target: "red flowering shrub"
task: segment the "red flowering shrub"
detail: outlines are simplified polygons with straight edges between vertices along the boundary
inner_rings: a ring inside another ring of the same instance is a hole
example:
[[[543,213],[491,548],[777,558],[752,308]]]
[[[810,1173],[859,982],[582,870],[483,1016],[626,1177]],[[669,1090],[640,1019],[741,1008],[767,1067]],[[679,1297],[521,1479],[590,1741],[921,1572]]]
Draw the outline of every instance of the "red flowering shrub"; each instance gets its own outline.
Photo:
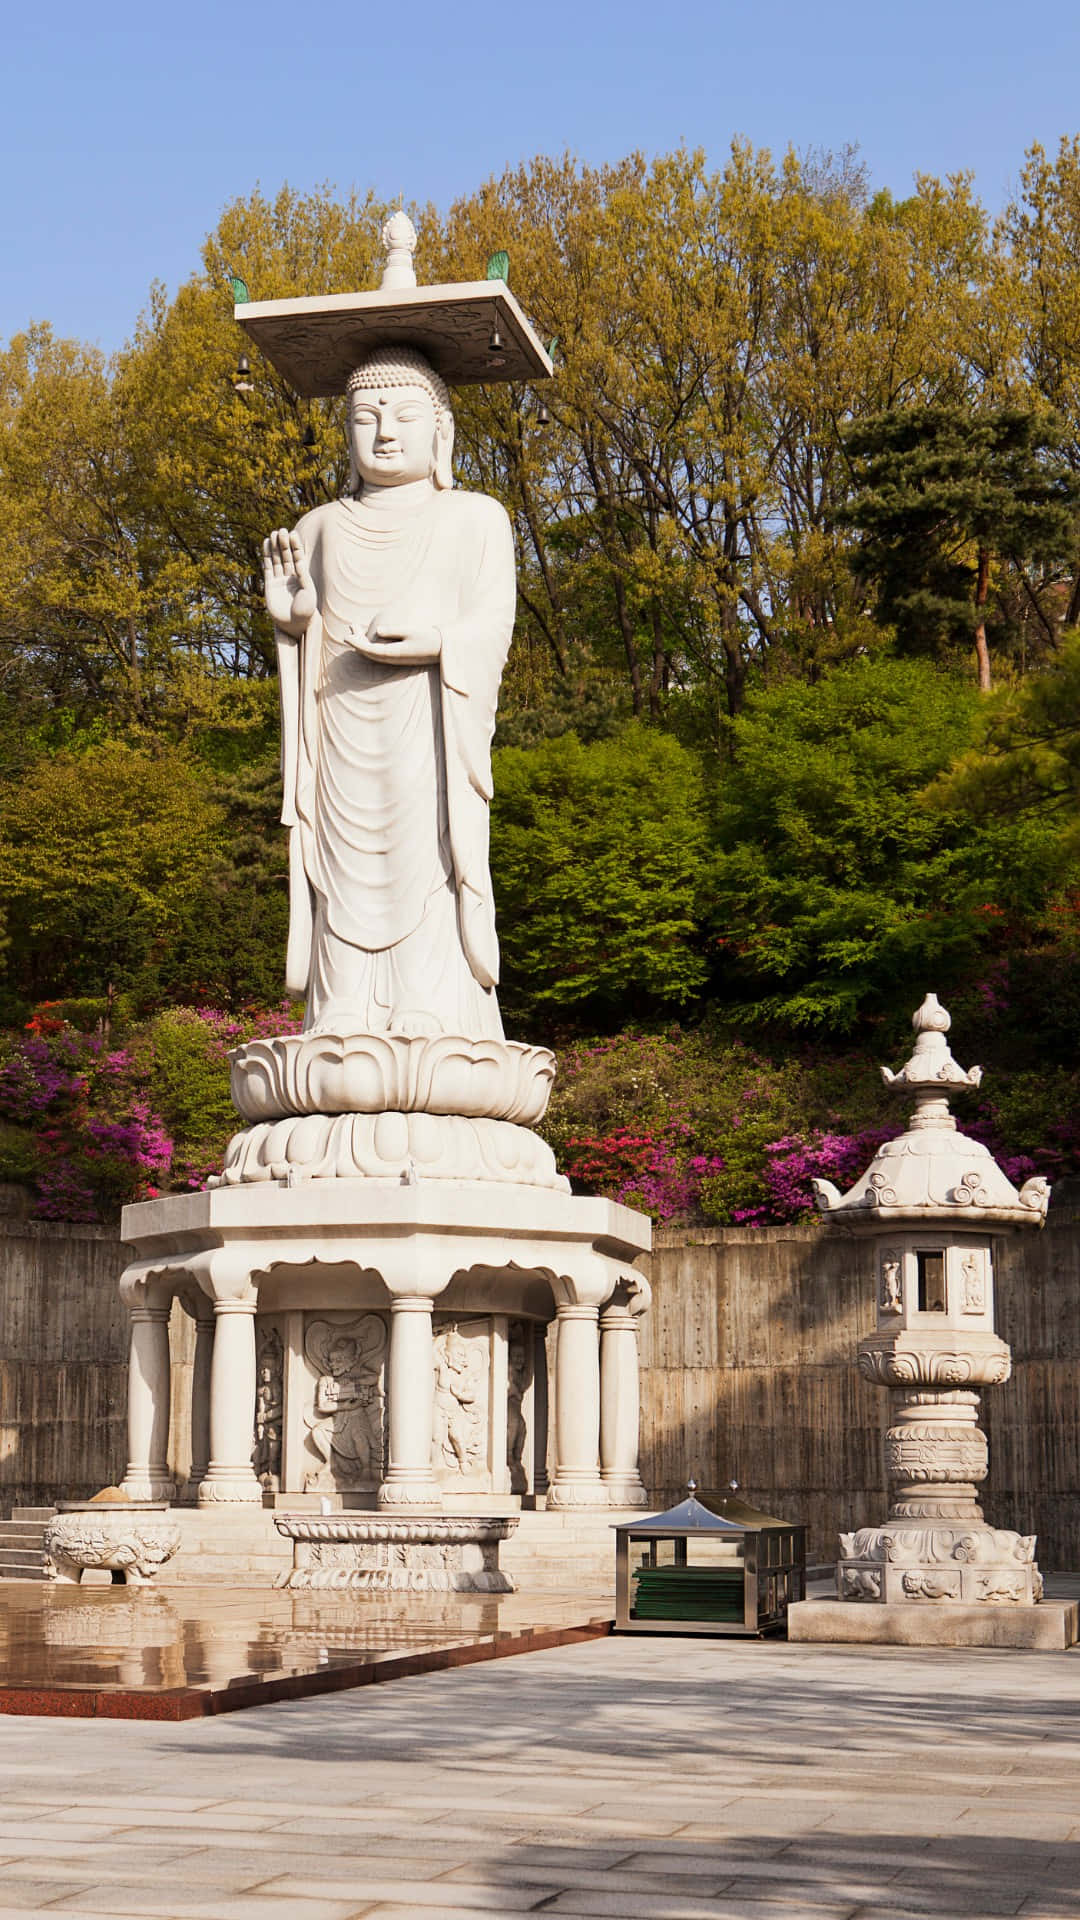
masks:
[[[672,1121],[662,1135],[620,1128],[607,1136],[570,1137],[565,1144],[562,1167],[578,1190],[602,1193],[623,1204],[650,1213],[656,1221],[684,1224],[696,1217],[703,1179],[722,1171],[724,1162],[719,1157],[694,1152],[691,1129],[682,1121]]]

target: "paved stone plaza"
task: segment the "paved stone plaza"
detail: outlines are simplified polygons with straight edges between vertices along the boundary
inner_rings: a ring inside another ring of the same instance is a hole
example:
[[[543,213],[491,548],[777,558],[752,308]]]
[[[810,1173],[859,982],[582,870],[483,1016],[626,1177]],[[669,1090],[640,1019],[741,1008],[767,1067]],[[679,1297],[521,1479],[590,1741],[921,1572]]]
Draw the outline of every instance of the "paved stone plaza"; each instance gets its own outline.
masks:
[[[6,1718],[0,1724],[0,1918],[30,1912],[220,1920],[343,1920],[365,1914],[445,1920],[470,1912],[640,1916],[645,1920],[798,1920],[801,1915],[883,1920],[920,1915],[1065,1920],[1080,1913],[1080,1656],[839,1649],[668,1638],[609,1640],[183,1725]]]

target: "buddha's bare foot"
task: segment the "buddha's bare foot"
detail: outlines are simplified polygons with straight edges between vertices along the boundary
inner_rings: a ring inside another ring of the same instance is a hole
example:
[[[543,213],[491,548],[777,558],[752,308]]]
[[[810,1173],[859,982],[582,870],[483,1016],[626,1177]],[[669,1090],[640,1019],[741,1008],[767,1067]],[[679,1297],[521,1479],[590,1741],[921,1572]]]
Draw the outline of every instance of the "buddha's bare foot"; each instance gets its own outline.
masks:
[[[423,1011],[406,1009],[393,1012],[388,1030],[393,1034],[408,1038],[421,1037],[434,1037],[440,1034],[443,1030],[440,1022],[432,1015]]]

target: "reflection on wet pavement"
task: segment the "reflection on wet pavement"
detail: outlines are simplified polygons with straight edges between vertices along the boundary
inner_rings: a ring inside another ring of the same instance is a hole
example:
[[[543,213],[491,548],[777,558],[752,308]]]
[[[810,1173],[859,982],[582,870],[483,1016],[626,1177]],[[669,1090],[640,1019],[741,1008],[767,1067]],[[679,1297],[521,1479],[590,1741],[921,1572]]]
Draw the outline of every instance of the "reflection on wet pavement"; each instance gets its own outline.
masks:
[[[281,1696],[273,1682],[308,1680],[294,1691],[321,1690],[321,1685],[354,1684],[380,1677],[379,1668],[400,1670],[402,1657],[430,1656],[423,1664],[457,1664],[459,1660],[515,1650],[520,1639],[551,1645],[550,1636],[607,1624],[612,1611],[606,1595],[545,1592],[542,1596],[357,1596],[255,1589],[72,1587],[13,1581],[0,1584],[0,1711],[95,1711],[76,1697],[83,1692],[157,1694],[242,1688],[268,1698]],[[43,1694],[55,1689],[72,1696],[67,1707],[43,1702],[32,1707],[25,1690]]]

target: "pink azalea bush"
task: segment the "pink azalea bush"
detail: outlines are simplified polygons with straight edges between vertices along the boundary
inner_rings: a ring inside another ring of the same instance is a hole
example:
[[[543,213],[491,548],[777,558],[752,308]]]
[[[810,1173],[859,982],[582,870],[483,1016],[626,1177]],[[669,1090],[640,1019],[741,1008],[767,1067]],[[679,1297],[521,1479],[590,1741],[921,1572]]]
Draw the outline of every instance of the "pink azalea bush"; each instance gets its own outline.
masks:
[[[33,1190],[35,1218],[90,1223],[114,1220],[122,1205],[166,1192],[199,1189],[220,1165],[227,1140],[240,1124],[229,1099],[228,1050],[246,1040],[296,1030],[299,1015],[292,1002],[280,1007],[236,1015],[213,1009],[173,1009],[132,1029],[117,1047],[100,1032],[84,1033],[46,1007],[39,1010],[23,1031],[0,1036],[0,1179],[16,1180]]]
[[[33,1153],[17,1163],[32,1173],[36,1218],[94,1222],[109,1218],[127,1201],[148,1197],[170,1178],[174,1140],[140,1087],[134,1056],[127,1048],[111,1049],[101,1035],[80,1033],[58,1020],[37,1016],[23,1035],[9,1038],[0,1066],[0,1123],[6,1123],[0,1146],[0,1173],[11,1172],[4,1159],[24,1144],[17,1135],[28,1134]]]
[[[562,1167],[578,1189],[603,1193],[621,1203],[648,1213],[659,1223],[682,1223],[696,1218],[703,1180],[724,1170],[721,1157],[695,1151],[692,1130],[684,1121],[674,1120],[660,1134],[619,1129],[605,1138],[592,1135],[571,1136],[567,1141]]]

